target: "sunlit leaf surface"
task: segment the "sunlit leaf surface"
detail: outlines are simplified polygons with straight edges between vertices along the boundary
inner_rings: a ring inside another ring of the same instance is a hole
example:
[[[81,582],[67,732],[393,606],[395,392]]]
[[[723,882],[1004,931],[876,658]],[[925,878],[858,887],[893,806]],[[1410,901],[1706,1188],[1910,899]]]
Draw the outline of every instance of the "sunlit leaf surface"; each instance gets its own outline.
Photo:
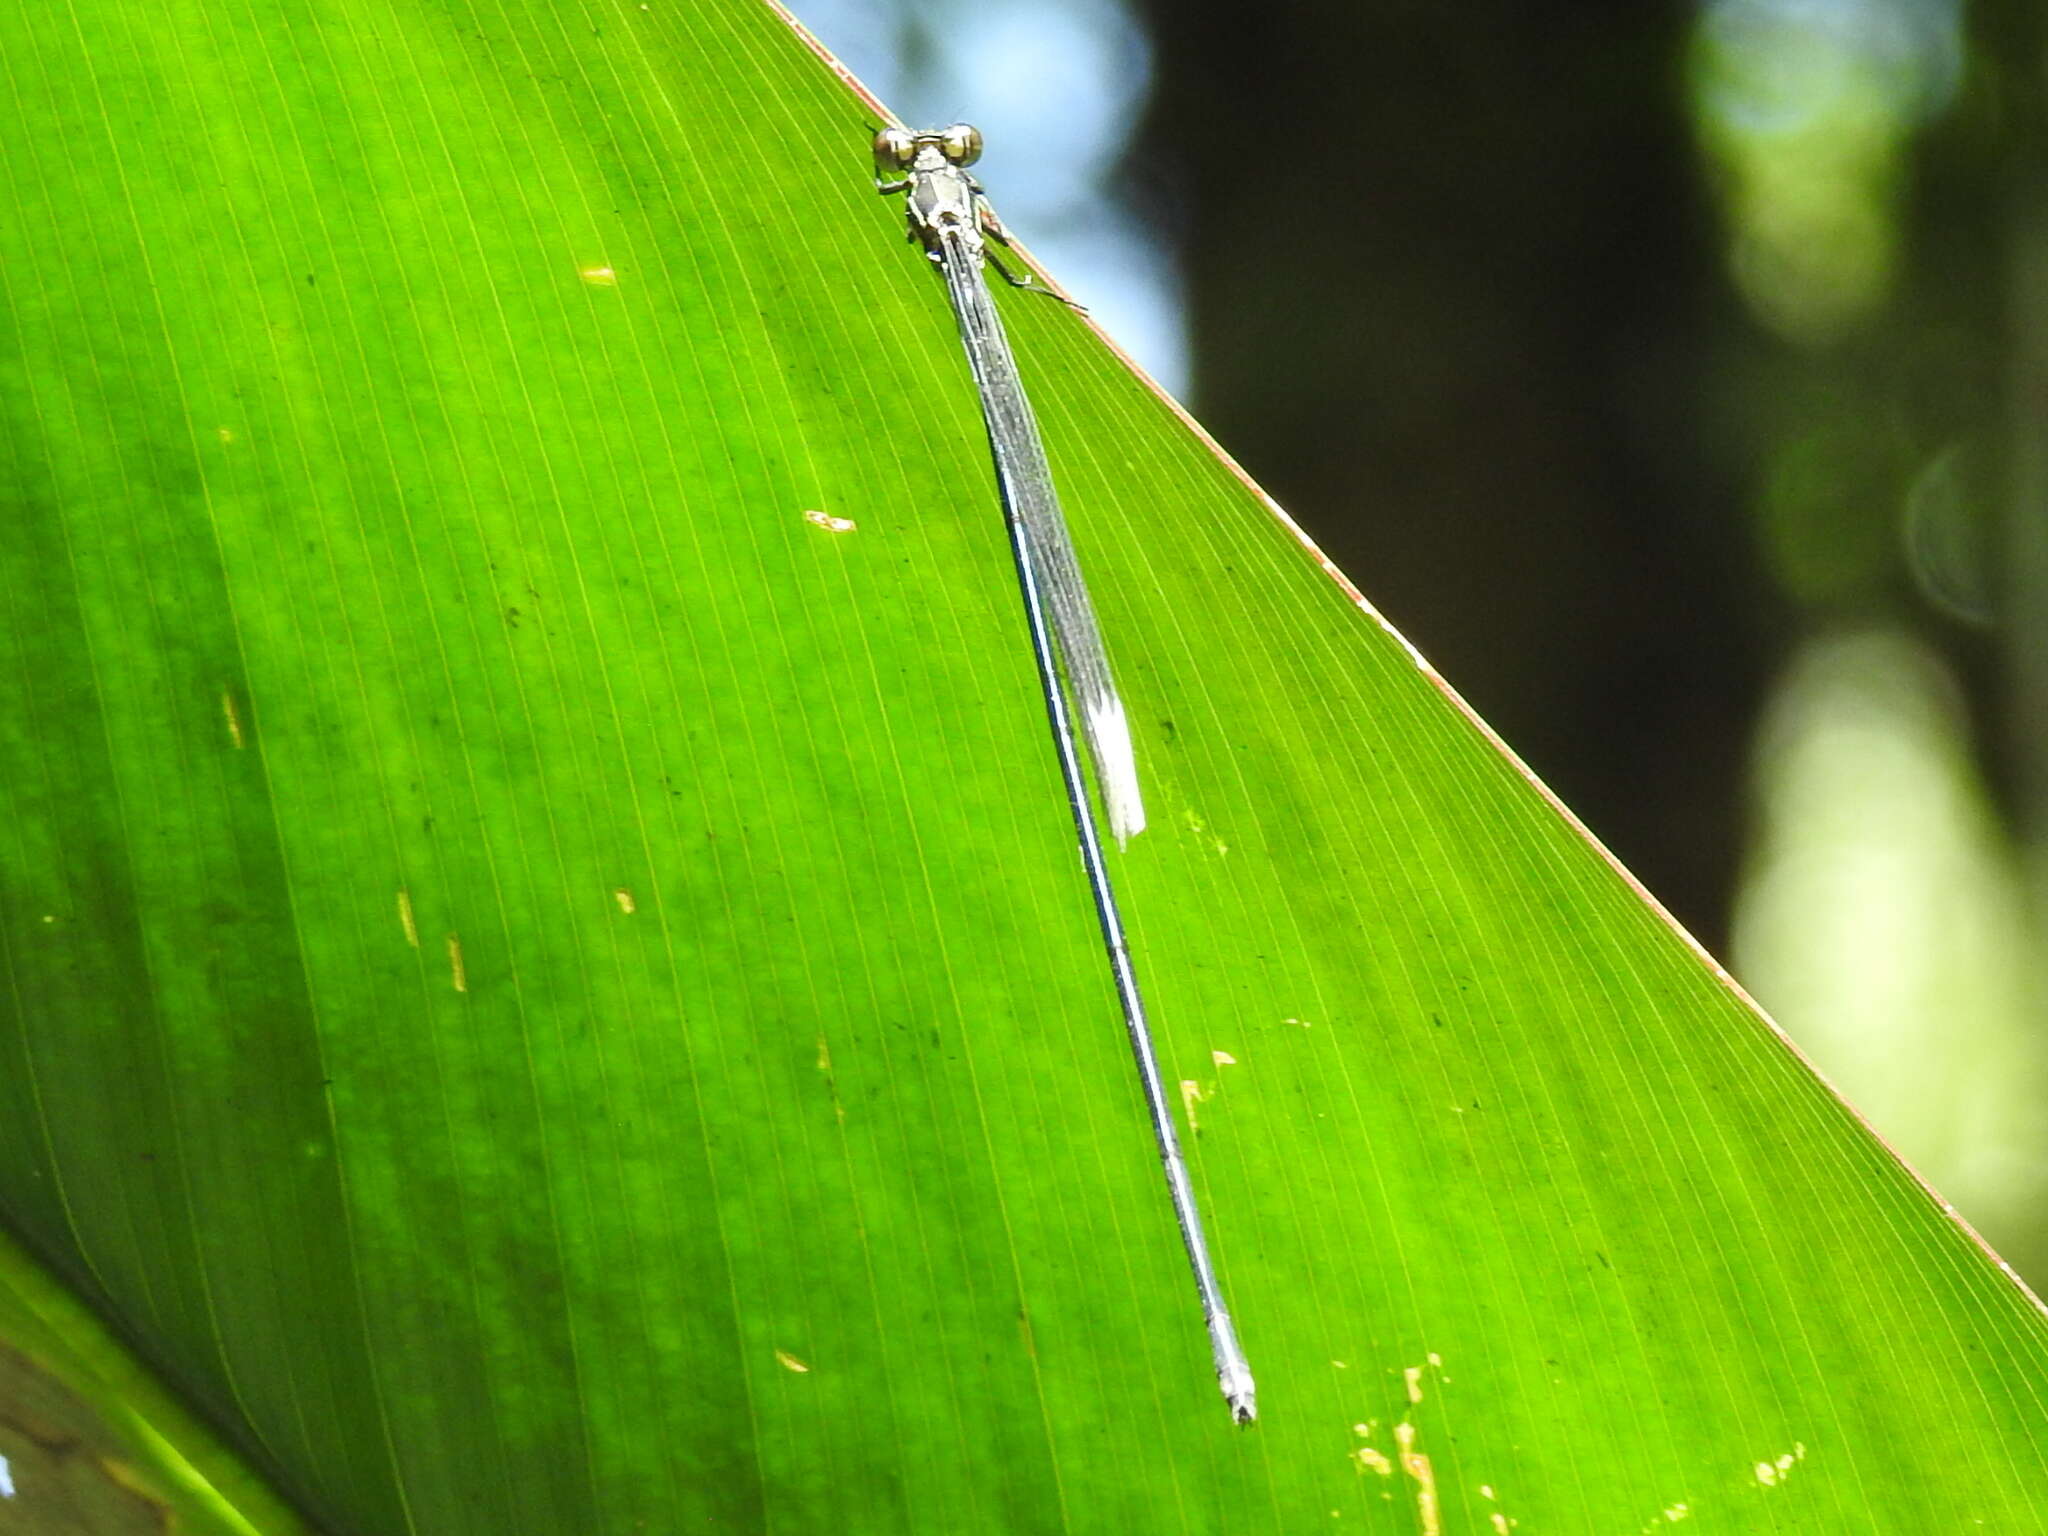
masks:
[[[1002,292],[1132,708],[1154,826],[1115,861],[1226,1282],[1261,1381],[1261,1423],[1240,1432],[1223,1413],[1113,1006],[1034,689],[974,405],[938,284],[866,181],[864,107],[756,0],[98,4],[0,13],[9,145],[0,166],[0,414],[9,515],[0,563],[0,1210],[15,1233],[316,1520],[347,1536],[738,1531],[1900,1532],[2041,1528],[2041,1315],[1211,453],[1060,305]]]

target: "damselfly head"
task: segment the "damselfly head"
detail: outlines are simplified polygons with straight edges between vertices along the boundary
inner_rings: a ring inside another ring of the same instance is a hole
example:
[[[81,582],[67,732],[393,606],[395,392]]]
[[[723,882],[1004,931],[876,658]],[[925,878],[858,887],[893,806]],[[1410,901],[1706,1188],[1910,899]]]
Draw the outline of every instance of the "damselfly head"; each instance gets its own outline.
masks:
[[[957,166],[971,165],[981,157],[983,142],[980,130],[966,124],[955,124],[942,129],[918,132],[896,127],[885,128],[876,134],[872,145],[877,169],[886,174],[897,173],[912,167],[921,148],[934,145],[948,163]]]

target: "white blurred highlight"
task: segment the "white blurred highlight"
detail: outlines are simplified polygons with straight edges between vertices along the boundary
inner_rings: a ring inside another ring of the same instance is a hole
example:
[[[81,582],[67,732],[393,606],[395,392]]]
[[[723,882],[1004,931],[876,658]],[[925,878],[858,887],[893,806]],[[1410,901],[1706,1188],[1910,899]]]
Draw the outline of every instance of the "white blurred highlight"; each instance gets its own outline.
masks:
[[[2044,1171],[2038,1110],[2042,1055],[2033,1040],[2024,887],[1975,770],[1954,681],[1935,653],[1901,631],[1872,630],[1809,641],[1782,678],[1766,719],[1757,766],[1758,823],[1747,877],[1736,907],[1734,945],[1737,973],[1876,1129],[1996,1243],[2040,1194]]]

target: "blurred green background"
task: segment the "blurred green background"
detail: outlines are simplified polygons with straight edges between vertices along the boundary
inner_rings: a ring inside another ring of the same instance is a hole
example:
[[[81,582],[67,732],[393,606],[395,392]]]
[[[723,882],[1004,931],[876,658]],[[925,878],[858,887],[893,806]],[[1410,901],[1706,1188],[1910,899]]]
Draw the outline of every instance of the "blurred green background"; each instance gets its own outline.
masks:
[[[1399,0],[796,0],[798,16],[906,118],[975,120],[990,136],[983,180],[1021,238],[1209,427],[1659,898],[1757,995],[1853,1104],[2027,1277],[2048,1283],[2048,984],[2040,957],[2048,900],[2048,17],[2028,0],[1480,0],[1454,7]]]

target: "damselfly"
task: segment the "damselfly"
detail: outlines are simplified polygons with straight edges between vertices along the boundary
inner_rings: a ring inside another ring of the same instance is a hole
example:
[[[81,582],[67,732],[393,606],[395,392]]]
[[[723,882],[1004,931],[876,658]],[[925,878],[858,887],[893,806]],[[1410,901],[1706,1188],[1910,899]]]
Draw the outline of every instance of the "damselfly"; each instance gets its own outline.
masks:
[[[942,272],[980,399],[1043,699],[1106,952],[1171,1198],[1207,1324],[1218,1381],[1235,1420],[1248,1424],[1255,1416],[1255,1383],[1222,1296],[1173,1121],[1077,748],[1071,717],[1079,711],[1109,829],[1120,845],[1144,829],[1145,819],[1130,731],[1029,403],[983,274],[985,261],[1015,286],[1050,290],[1012,274],[988,247],[987,240],[1008,241],[968,167],[979,158],[983,141],[977,129],[960,123],[934,132],[886,128],[873,139],[879,192],[905,193],[909,233]]]

